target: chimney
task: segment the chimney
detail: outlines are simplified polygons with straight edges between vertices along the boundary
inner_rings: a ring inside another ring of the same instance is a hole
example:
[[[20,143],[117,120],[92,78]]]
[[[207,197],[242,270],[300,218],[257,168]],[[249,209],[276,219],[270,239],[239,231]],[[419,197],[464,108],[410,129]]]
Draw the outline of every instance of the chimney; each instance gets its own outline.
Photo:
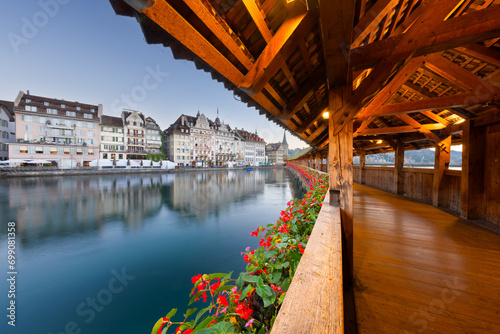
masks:
[[[182,115],[181,118],[181,123],[182,125],[186,125],[186,119],[185,115]]]
[[[30,95],[30,91],[28,89],[27,91],[27,95]]]

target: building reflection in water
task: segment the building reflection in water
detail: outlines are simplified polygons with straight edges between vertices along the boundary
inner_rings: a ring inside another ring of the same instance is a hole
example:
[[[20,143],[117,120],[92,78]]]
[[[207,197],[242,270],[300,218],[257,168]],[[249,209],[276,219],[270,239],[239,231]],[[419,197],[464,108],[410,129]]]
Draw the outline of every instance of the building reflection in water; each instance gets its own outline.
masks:
[[[22,245],[28,247],[47,238],[61,237],[93,232],[101,233],[105,223],[121,223],[124,228],[131,230],[139,228],[147,218],[158,215],[164,203],[171,210],[183,215],[194,216],[196,221],[203,222],[208,215],[231,203],[253,198],[264,192],[266,184],[276,187],[282,187],[284,192],[291,185],[293,193],[301,195],[297,182],[289,183],[288,172],[281,168],[257,170],[249,172],[243,170],[225,171],[190,172],[170,174],[114,175],[66,177],[22,178],[8,179],[0,181],[0,212],[10,220],[17,222],[17,235]],[[7,233],[4,228],[0,234]]]

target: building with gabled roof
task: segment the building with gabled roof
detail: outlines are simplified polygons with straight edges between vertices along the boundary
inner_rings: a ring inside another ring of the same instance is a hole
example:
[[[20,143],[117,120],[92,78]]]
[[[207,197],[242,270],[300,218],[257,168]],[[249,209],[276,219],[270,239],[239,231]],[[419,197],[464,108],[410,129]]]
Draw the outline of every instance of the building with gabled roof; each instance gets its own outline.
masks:
[[[15,120],[13,110],[14,106],[14,102],[0,100],[0,161],[8,160],[8,143],[15,143]]]
[[[100,136],[100,153],[99,155],[101,159],[120,160],[126,158],[127,151],[126,151],[124,131],[124,126],[122,118],[113,116],[101,115]]]

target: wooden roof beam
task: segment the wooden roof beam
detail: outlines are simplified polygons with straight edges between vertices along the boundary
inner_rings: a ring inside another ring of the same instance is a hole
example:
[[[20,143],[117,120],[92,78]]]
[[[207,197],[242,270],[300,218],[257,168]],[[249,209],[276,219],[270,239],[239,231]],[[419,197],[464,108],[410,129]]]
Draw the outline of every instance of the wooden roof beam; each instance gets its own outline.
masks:
[[[406,114],[401,114],[397,116],[402,120],[409,125],[413,127],[419,132],[423,133],[426,137],[435,142],[438,143],[441,141],[439,137],[430,131],[428,126],[426,127],[425,127],[421,124],[408,115]]]
[[[354,23],[355,1],[351,0],[338,0],[334,1],[328,0],[319,0],[320,16],[320,22],[322,38],[322,43],[325,59],[329,89],[336,87],[343,87],[351,84],[348,79],[349,69],[349,52],[352,39],[352,32]]]
[[[384,105],[378,108],[371,116],[374,117],[403,114],[428,110],[441,109],[446,109],[462,107],[491,102],[492,101],[491,97],[486,96],[478,96],[472,93],[463,93],[451,96],[446,96],[424,99],[393,104]]]
[[[387,16],[394,8],[399,2],[399,0],[378,0],[360,19],[358,23],[354,29],[353,41],[350,48],[355,48],[359,46],[366,37],[379,25],[383,18]]]
[[[483,41],[492,38],[500,36],[500,9],[500,5],[496,5],[491,7],[465,15],[449,19],[441,23],[422,43],[419,47],[415,48],[413,56],[418,56],[441,51]],[[354,71],[372,67],[381,59],[387,58],[399,43],[406,33],[405,33],[360,47],[351,50],[351,65]],[[399,60],[406,59],[400,55]]]
[[[353,97],[334,115],[334,122],[338,125],[335,129],[335,135],[342,130],[345,125],[356,116],[363,104],[365,98],[375,93],[379,90],[381,84],[389,78],[400,61],[412,56],[415,50],[425,43],[428,37],[459,2],[459,0],[430,0],[422,14],[419,18],[417,23],[411,26],[409,30],[405,33],[394,47],[390,51],[387,57],[380,62],[354,93]]]
[[[269,81],[283,65],[295,49],[297,45],[295,41],[303,39],[312,29],[317,21],[317,11],[313,9],[305,12],[291,12],[289,16],[274,35],[249,72],[245,76],[243,80],[238,85],[238,87],[249,94],[256,94],[262,90]]]
[[[194,0],[183,0],[186,4],[196,15],[227,48],[238,60],[245,68],[249,69],[252,67],[254,60],[250,52],[239,38],[219,15],[209,2]]]
[[[500,94],[500,89],[492,84],[495,83],[486,81],[460,66],[437,54],[428,55],[425,66],[436,74],[471,92],[476,92],[479,94],[488,94],[492,96],[496,94]]]
[[[304,105],[315,93],[325,82],[325,68],[321,66],[316,69],[312,75],[306,82],[304,86],[300,88],[296,95],[292,98],[284,109],[282,119],[291,119]]]

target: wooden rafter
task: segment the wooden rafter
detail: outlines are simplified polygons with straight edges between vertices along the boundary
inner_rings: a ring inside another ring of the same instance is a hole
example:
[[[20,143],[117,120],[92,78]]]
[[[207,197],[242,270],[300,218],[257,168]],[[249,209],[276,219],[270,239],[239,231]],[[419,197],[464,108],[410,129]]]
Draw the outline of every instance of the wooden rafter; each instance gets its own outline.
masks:
[[[426,137],[435,142],[438,143],[440,142],[440,138],[436,135],[430,131],[428,127],[425,127],[407,114],[401,114],[397,116],[402,120],[409,125],[413,127],[419,132],[423,133]]]
[[[483,103],[487,103],[492,101],[491,97],[480,96],[470,93],[464,93],[451,96],[446,96],[431,98],[386,105],[380,107],[370,116],[375,117],[394,115],[438,109],[465,107]]]
[[[250,94],[256,94],[262,90],[269,81],[283,65],[287,59],[295,49],[295,44],[290,42],[292,40],[300,40],[304,38],[306,34],[310,32],[316,23],[317,19],[317,13],[314,9],[304,12],[303,11],[298,14],[292,12],[285,22],[281,26],[272,38],[251,69],[245,76],[243,80],[238,84],[239,88]]]
[[[500,91],[497,87],[493,86],[492,83],[486,81],[456,64],[443,57],[436,54],[428,55],[425,66],[440,76],[452,82],[457,85],[462,87],[471,92],[481,92],[482,95],[485,92],[489,92],[489,94],[494,95]]]
[[[417,56],[441,51],[474,43],[483,41],[487,39],[500,36],[500,8],[500,4],[469,14],[450,19],[440,24],[430,36],[424,40],[420,46],[414,50],[413,56]],[[402,34],[351,50],[351,65],[355,71],[371,67],[381,59],[387,58],[406,34]],[[404,57],[400,57],[399,60],[404,60]]]
[[[410,28],[401,38],[395,47],[392,49],[387,58],[383,59],[375,68],[371,74],[367,77],[356,91],[353,97],[335,116],[335,123],[339,125],[335,131],[338,132],[351,120],[356,116],[359,111],[364,99],[368,96],[373,94],[379,89],[380,83],[386,81],[399,61],[403,60],[412,55],[425,42],[427,38],[457,4],[459,0],[431,0],[419,18],[419,24],[414,24]]]
[[[374,28],[390,13],[399,2],[399,0],[379,0],[366,12],[365,12],[354,29],[353,41],[350,48],[355,48],[359,46],[362,42],[369,34],[373,32]]]

